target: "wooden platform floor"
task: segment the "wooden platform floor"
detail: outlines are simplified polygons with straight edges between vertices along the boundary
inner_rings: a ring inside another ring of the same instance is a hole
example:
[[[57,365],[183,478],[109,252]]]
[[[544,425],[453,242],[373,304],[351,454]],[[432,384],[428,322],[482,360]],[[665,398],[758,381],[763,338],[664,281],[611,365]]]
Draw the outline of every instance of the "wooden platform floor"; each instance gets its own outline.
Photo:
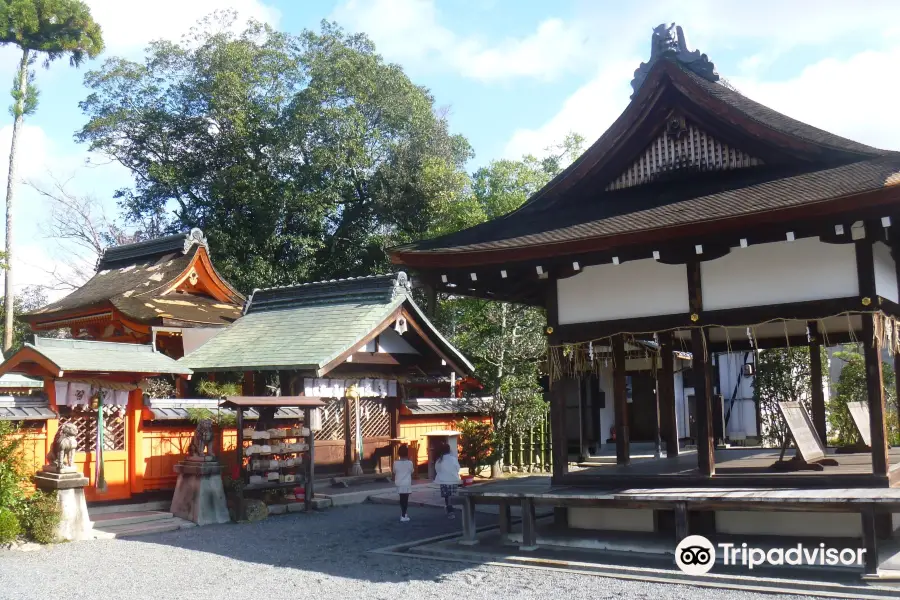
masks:
[[[763,475],[775,477],[805,475],[815,476],[830,475],[872,475],[872,462],[871,455],[867,453],[853,454],[834,454],[830,452],[828,457],[838,460],[838,466],[827,466],[821,471],[795,471],[787,472],[772,470],[772,466],[778,459],[780,451],[776,449],[742,448],[719,449],[715,453],[716,466],[715,471],[717,476],[740,475]],[[642,458],[634,460],[627,466],[612,464],[599,464],[595,466],[570,469],[569,473],[587,476],[693,476],[699,475],[696,452],[691,451],[680,454],[677,458]],[[900,468],[900,448],[891,448],[890,453],[892,471]],[[785,454],[786,459],[794,455],[792,449]]]

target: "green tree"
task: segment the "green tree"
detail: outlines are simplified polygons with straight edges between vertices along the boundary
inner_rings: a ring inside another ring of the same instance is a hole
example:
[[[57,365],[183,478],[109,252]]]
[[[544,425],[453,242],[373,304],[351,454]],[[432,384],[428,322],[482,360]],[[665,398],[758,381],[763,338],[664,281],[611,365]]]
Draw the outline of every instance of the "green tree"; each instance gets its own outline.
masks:
[[[391,268],[383,248],[425,236],[435,200],[465,183],[464,165],[472,153],[464,138],[449,134],[446,118],[436,112],[430,92],[412,83],[399,67],[384,62],[364,35],[348,35],[333,24],[323,23],[320,32],[304,31],[296,37],[251,21],[242,33],[233,33],[234,14],[218,13],[200,23],[183,43],[153,42],[143,63],[114,57],[85,78],[91,93],[80,105],[89,120],[75,137],[129,168],[135,176],[135,188],[119,191],[118,198],[128,220],[150,235],[200,227],[208,234],[218,270],[241,289],[382,272]]]
[[[15,316],[13,320],[13,327],[12,344],[9,350],[5,354],[7,357],[22,347],[27,335],[31,333],[30,326],[18,317],[23,314],[41,307],[47,304],[47,299],[42,288],[38,286],[27,286],[22,292],[14,298],[14,306]],[[5,327],[5,308],[0,306],[0,314],[3,318],[3,327]]]
[[[761,350],[758,354],[757,368],[753,380],[755,401],[759,403],[761,419],[760,427],[762,440],[771,446],[780,446],[790,434],[777,405],[780,402],[801,402],[807,411],[811,411],[811,373],[808,347],[794,347]]]
[[[843,446],[861,443],[860,435],[847,406],[849,402],[868,402],[868,395],[865,371],[865,359],[857,345],[847,345],[833,354],[833,358],[842,362],[841,372],[835,388],[835,393],[827,403],[828,420],[831,427],[832,443],[837,446]],[[882,372],[883,386],[887,408],[888,438],[893,446],[900,443],[900,434],[897,421],[895,379],[892,366],[882,362]]]
[[[38,94],[33,67],[38,58],[42,58],[45,66],[57,59],[68,56],[71,66],[78,66],[87,58],[93,58],[103,50],[103,44],[100,26],[93,19],[87,5],[79,0],[0,0],[0,44],[17,46],[22,52],[11,92],[13,101],[10,111],[14,119],[11,140],[6,198],[6,263],[4,295],[5,327],[3,350],[8,353],[13,344],[13,323],[14,309],[12,285],[12,213],[16,180],[16,153],[18,136],[26,115],[33,114],[38,104]]]
[[[449,335],[452,341],[475,365],[478,376],[492,400],[482,407],[491,415],[502,457],[503,441],[510,435],[520,433],[537,424],[545,417],[547,409],[539,382],[541,374],[540,365],[546,354],[546,340],[543,330],[546,320],[543,310],[534,307],[451,295],[444,295],[438,304],[436,318],[440,328]],[[519,160],[497,160],[478,170],[474,175],[467,193],[461,193],[436,207],[430,234],[441,235],[506,214],[522,205],[529,197],[560,172],[565,163],[581,153],[583,138],[571,133],[563,143],[548,150],[549,156],[543,160],[528,155]]]

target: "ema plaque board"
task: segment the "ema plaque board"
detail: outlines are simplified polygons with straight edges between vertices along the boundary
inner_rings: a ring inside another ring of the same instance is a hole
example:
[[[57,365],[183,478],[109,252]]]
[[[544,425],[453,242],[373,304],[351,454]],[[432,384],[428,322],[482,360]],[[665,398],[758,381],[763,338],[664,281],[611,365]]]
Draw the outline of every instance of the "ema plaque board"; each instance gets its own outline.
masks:
[[[849,402],[847,405],[853,420],[862,438],[865,445],[871,447],[871,442],[870,416],[868,404],[864,402]]]
[[[809,415],[800,402],[779,402],[778,406],[787,424],[801,458],[808,463],[825,459],[825,449],[815,431]]]

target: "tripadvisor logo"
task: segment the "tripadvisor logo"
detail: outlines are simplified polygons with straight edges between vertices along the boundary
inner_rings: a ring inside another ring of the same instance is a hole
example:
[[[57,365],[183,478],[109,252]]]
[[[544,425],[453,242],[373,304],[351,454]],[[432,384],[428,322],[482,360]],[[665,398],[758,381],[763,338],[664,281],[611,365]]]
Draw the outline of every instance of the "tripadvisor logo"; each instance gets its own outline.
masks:
[[[846,566],[861,566],[864,562],[866,550],[858,548],[828,548],[824,543],[811,547],[806,547],[801,544],[788,548],[771,548],[767,550],[751,547],[747,544],[721,543],[718,545],[724,566],[744,566],[751,570],[755,567],[764,565],[775,566],[791,565]],[[684,573],[692,575],[700,575],[708,573],[716,561],[716,548],[707,538],[697,535],[687,537],[678,544],[675,555],[676,564]]]

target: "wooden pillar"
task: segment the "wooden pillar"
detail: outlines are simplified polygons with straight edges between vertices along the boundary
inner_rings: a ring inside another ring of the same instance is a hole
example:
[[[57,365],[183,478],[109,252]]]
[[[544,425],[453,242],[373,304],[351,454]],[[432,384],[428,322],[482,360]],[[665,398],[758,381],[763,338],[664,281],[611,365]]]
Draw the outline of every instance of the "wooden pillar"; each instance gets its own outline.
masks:
[[[436,309],[436,291],[434,287],[430,285],[425,285],[423,288],[426,298],[426,314],[429,319],[433,319],[435,317]]]
[[[353,463],[353,438],[351,430],[351,411],[353,407],[350,399],[344,396],[343,401],[344,448],[344,465],[345,475],[349,476],[351,472]]]
[[[306,466],[306,479],[304,493],[304,507],[306,511],[311,510],[314,496],[315,462],[315,435],[311,427],[311,422],[312,408],[303,408],[304,420],[304,426],[310,431],[306,441],[309,447],[308,456],[308,463]]]
[[[188,395],[188,382],[186,378],[179,375],[176,379],[176,398],[186,398]]]
[[[253,374],[253,396],[263,396],[267,395],[266,383],[267,379],[267,373],[258,371]]]
[[[254,375],[252,371],[247,371],[243,373],[242,390],[242,394],[245,396],[254,396]]]
[[[811,399],[812,419],[816,432],[823,444],[827,446],[827,436],[825,402],[823,383],[823,367],[821,357],[821,341],[820,341],[817,321],[809,321],[808,325],[810,336],[810,343],[809,347],[810,359],[811,389]]]
[[[689,301],[692,321],[697,325],[691,330],[692,348],[692,368],[695,396],[698,464],[701,474],[710,476],[715,474],[713,415],[709,381],[709,370],[707,362],[707,353],[706,334],[702,327],[702,292],[700,262],[689,262],[687,266]]]
[[[44,450],[44,464],[46,464],[46,457],[50,452],[59,427],[59,422],[58,418],[54,418],[46,420],[46,434]],[[47,396],[50,410],[57,412],[58,408],[55,385],[55,380],[46,377],[43,381],[43,386],[44,392]],[[65,397],[61,400],[65,401]]]
[[[145,466],[143,458],[143,429],[142,425],[143,393],[140,388],[129,392],[127,411],[128,438],[127,443],[131,494],[144,493],[144,472]]]
[[[893,364],[895,379],[895,409],[900,416],[900,353],[893,353]],[[892,239],[891,245],[892,249],[892,254],[895,264],[895,272],[898,284],[898,298],[900,298],[900,242],[896,239]],[[895,225],[894,233],[896,234],[899,231]]]
[[[578,378],[579,400],[580,442],[580,452],[582,460],[587,460],[590,456],[591,422],[591,415],[590,406],[588,402],[590,381],[590,375],[585,375]],[[595,401],[592,397],[591,402]]]
[[[613,370],[614,404],[615,429],[616,433],[616,456],[618,465],[630,465],[630,447],[628,421],[628,411],[626,381],[626,358],[624,342],[624,336],[618,334],[612,338]]]
[[[662,434],[666,442],[666,452],[668,458],[677,458],[679,451],[674,380],[673,332],[665,332],[658,335],[660,342],[660,353],[661,365],[658,373],[659,403]]]
[[[568,467],[567,405],[565,393],[564,378],[556,381],[549,380],[550,410],[550,426],[552,473],[552,479],[554,483],[559,483],[559,478],[567,474]],[[549,345],[557,345],[560,341],[555,329],[558,325],[558,299],[556,279],[550,278],[545,289],[546,331]]]
[[[873,476],[887,476],[889,469],[889,461],[885,401],[883,390],[881,355],[881,345],[874,335],[876,314],[863,314],[862,341],[864,347],[865,369],[871,428]],[[866,223],[866,239],[856,241],[856,255],[857,269],[862,308],[872,310],[877,307],[877,296],[875,292],[875,278],[873,248],[873,243],[870,236],[877,225]]]

